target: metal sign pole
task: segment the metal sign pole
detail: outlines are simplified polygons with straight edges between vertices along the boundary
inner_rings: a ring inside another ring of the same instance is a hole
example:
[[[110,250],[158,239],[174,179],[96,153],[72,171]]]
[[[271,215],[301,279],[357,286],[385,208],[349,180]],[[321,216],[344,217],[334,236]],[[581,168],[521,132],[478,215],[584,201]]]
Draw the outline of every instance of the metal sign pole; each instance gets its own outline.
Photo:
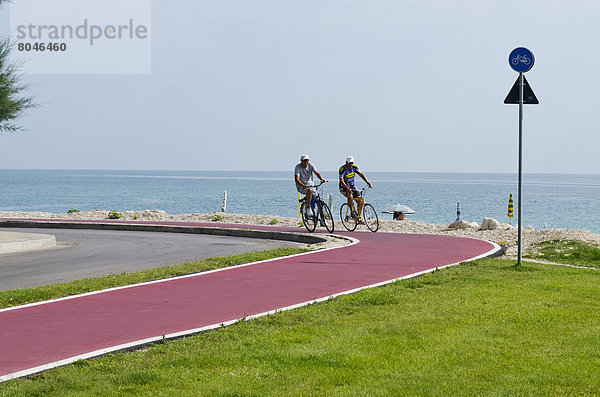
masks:
[[[520,266],[522,261],[522,166],[522,135],[523,113],[523,104],[538,104],[539,102],[530,87],[525,88],[526,79],[523,74],[532,68],[535,60],[532,52],[523,47],[517,47],[509,54],[509,64],[512,69],[520,74],[508,95],[504,101],[505,104],[519,104],[519,132],[518,187],[518,200],[517,204],[518,218],[518,257],[517,266]],[[525,100],[525,94],[527,94],[527,100]]]
[[[523,77],[524,77],[522,71],[519,74],[519,148],[518,191],[518,257],[517,266],[521,266],[522,256],[522,220],[521,216],[522,208],[522,133],[523,111],[523,94],[524,90]]]

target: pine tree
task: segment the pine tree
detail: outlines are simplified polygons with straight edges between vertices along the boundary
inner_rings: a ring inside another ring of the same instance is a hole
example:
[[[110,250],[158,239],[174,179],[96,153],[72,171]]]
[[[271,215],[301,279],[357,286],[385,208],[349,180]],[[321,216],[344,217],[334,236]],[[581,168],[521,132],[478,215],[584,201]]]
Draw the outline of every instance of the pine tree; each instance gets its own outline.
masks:
[[[24,84],[19,83],[18,64],[9,62],[9,56],[12,46],[12,44],[9,39],[0,39],[0,133],[5,132],[15,132],[23,128],[15,123],[16,119],[27,109],[36,106],[32,97],[22,96],[23,91],[28,87]],[[0,6],[7,0],[0,0]]]

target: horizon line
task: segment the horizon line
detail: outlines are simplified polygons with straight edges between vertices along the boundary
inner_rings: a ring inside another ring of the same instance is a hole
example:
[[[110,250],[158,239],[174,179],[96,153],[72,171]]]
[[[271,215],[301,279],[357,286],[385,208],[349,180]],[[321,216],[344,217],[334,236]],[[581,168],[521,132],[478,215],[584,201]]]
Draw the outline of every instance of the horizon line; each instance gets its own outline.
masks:
[[[255,172],[293,172],[293,169],[289,170],[239,170],[231,169],[227,170],[189,169],[147,169],[125,168],[0,168],[0,171],[77,171],[132,172],[242,172],[246,173]],[[493,174],[516,175],[518,171],[508,172],[474,171],[389,171],[369,170],[368,173],[425,174]],[[582,172],[524,172],[523,175],[590,175],[600,175],[600,173]],[[325,172],[335,172],[338,170],[326,170]]]

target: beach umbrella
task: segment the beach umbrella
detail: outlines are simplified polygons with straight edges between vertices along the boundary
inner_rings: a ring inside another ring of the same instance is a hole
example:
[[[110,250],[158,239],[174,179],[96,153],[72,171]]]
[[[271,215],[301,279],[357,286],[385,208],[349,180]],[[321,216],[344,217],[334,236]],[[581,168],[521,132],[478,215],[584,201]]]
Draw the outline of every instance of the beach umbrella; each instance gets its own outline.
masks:
[[[399,204],[395,204],[397,205],[392,205],[387,207],[383,212],[384,213],[389,213],[400,212],[406,214],[415,214],[415,211],[411,208],[407,206]]]
[[[513,197],[511,193],[510,195],[508,205],[508,211],[507,215],[509,218],[509,225],[514,215],[514,208]]]

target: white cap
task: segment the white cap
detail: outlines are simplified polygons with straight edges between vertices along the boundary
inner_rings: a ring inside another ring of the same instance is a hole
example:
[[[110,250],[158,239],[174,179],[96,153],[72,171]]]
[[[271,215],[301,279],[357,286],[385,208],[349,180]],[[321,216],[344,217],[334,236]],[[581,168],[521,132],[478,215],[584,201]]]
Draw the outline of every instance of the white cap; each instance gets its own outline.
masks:
[[[354,159],[353,156],[348,156],[346,159],[346,163],[354,163]]]
[[[309,160],[310,159],[308,154],[302,154],[300,159],[301,161],[305,160]]]

